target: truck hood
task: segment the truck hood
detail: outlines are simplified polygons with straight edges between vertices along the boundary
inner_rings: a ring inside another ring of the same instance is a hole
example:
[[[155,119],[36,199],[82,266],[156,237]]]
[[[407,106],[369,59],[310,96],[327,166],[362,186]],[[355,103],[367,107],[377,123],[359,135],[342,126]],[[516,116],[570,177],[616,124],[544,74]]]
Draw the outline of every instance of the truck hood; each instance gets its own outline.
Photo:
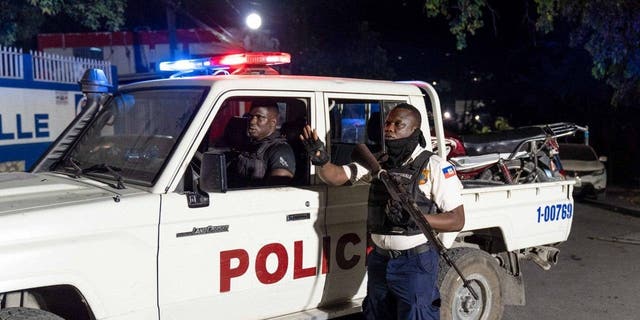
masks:
[[[82,178],[75,179],[50,173],[43,173],[35,174],[23,172],[13,172],[11,173],[0,173],[0,216],[15,212],[38,208],[43,208],[107,198],[113,198],[120,195],[106,185],[99,182]]]

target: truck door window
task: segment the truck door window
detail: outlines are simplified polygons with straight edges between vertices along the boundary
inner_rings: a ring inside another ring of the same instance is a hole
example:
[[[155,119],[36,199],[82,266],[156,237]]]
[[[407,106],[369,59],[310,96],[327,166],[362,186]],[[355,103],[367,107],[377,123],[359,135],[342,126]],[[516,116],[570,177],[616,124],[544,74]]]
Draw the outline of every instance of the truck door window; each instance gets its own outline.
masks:
[[[356,144],[365,144],[374,152],[382,151],[382,127],[383,116],[381,108],[386,110],[404,101],[357,100],[353,99],[333,99],[329,101],[330,109],[330,122],[331,130],[330,134],[331,148],[331,161],[336,164],[341,165],[351,162],[351,152]]]
[[[305,185],[309,183],[309,160],[299,139],[302,129],[308,120],[309,98],[279,97],[235,97],[224,101],[200,147],[201,151],[212,150],[217,150],[224,153],[227,161],[227,181],[230,189],[237,189],[278,185]],[[277,106],[278,112],[275,133],[269,138],[278,140],[264,149],[259,148],[263,144],[251,138],[248,131],[251,119],[250,113],[252,106],[259,103]],[[293,171],[293,178],[280,178],[271,176],[278,169]],[[264,180],[257,177],[264,175]],[[264,174],[260,174],[259,170],[263,170]],[[292,154],[286,150],[293,150]]]

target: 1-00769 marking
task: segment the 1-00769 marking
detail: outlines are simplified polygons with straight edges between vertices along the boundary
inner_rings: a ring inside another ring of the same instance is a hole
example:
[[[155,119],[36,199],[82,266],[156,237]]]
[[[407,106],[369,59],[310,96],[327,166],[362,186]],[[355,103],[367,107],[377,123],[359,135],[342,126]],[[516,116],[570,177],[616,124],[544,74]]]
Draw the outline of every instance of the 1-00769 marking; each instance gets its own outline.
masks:
[[[570,202],[569,204],[560,204],[544,206],[544,207],[541,206],[536,209],[537,215],[537,222],[539,223],[556,221],[568,219],[572,219],[573,206]]]

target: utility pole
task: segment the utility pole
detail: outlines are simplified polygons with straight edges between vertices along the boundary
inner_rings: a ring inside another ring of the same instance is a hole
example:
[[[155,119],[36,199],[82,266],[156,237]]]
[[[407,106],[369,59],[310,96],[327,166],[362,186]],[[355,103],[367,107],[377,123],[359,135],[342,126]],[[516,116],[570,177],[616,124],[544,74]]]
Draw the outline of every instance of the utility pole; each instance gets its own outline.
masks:
[[[169,5],[170,4],[165,3],[166,8],[167,26],[169,41],[170,59],[175,61],[175,53],[177,49],[176,30],[176,15],[173,6]]]

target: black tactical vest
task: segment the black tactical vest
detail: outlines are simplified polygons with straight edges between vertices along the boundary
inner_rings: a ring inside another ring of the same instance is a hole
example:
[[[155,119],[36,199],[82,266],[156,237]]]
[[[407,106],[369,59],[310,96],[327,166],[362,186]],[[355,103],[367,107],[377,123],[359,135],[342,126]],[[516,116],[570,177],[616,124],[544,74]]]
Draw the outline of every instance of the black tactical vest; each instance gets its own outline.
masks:
[[[267,164],[264,158],[266,151],[273,146],[286,143],[285,139],[281,137],[276,132],[263,140],[254,146],[253,150],[246,151],[239,154],[237,160],[236,171],[237,175],[243,179],[252,180],[261,180],[265,177]],[[258,150],[254,150],[256,146]]]
[[[412,235],[421,234],[422,232],[410,216],[410,214],[401,208],[400,204],[395,203],[390,197],[383,183],[376,178],[371,184],[369,192],[368,209],[368,231],[375,234],[398,235]],[[398,168],[386,169],[391,178],[402,185],[404,189],[411,193],[412,198],[423,213],[431,214],[436,213],[437,207],[434,202],[427,198],[425,194],[419,189],[419,181],[422,174],[422,170],[426,167],[429,160],[433,153],[425,151],[409,163]]]

